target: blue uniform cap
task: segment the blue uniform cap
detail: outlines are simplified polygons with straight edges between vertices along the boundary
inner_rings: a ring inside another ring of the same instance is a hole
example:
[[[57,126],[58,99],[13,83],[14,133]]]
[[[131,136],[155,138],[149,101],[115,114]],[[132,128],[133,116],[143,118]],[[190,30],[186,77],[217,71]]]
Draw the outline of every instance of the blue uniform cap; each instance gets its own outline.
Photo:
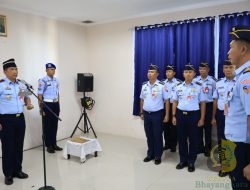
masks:
[[[14,58],[12,58],[3,62],[3,70],[5,70],[10,67],[17,67],[15,63],[15,62]]]
[[[208,63],[206,62],[201,62],[199,65],[199,67],[209,67]]]
[[[158,66],[151,63],[149,66],[148,70],[155,70],[159,72],[159,70]]]
[[[52,63],[48,63],[44,66],[46,66],[46,69],[51,68],[57,69],[56,68],[56,66]]]
[[[189,64],[187,65],[185,65],[184,70],[191,70],[195,71],[195,69],[193,65]]]
[[[231,65],[232,65],[232,64],[230,60],[225,60],[223,63],[223,65],[229,65],[227,66]]]
[[[244,40],[250,42],[250,26],[234,26],[231,30],[231,32],[229,33],[231,36],[233,40]]]
[[[175,71],[175,69],[173,65],[167,65],[165,70],[168,71],[166,70],[170,70]]]

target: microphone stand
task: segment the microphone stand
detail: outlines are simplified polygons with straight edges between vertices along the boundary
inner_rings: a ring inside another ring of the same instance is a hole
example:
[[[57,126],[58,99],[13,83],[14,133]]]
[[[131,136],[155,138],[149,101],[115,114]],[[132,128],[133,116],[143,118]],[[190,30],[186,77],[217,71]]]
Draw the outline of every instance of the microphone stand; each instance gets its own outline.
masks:
[[[38,190],[55,190],[55,188],[51,186],[47,186],[46,179],[46,167],[45,152],[45,148],[44,131],[44,119],[43,114],[42,117],[42,136],[43,152],[43,161],[44,177],[44,186],[39,188]],[[53,111],[53,110],[50,109],[43,100],[42,100],[32,91],[31,86],[30,86],[26,84],[25,84],[29,92],[30,92],[35,96],[37,100],[41,101],[42,107],[41,113],[42,115],[43,113],[43,107],[46,107],[49,111],[50,112],[59,120],[62,121]]]

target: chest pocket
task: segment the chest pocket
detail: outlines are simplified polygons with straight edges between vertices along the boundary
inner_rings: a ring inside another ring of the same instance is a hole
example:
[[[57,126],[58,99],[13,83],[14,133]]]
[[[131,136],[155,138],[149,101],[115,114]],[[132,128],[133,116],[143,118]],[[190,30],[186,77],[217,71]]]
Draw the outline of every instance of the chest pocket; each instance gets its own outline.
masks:
[[[218,93],[219,97],[224,98],[226,98],[227,94],[226,90],[223,86],[223,88],[219,88],[218,91]]]

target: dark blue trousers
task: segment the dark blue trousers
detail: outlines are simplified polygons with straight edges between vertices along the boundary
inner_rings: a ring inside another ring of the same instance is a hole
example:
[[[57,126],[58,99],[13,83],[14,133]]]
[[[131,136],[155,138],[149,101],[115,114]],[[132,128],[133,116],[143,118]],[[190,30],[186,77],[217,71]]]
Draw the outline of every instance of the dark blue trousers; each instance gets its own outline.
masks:
[[[230,172],[230,177],[232,185],[232,189],[235,190],[249,190],[250,188],[250,181],[249,181],[244,177],[243,172],[243,168],[249,164],[250,162],[250,144],[248,144],[240,142],[233,142],[237,145],[236,146],[234,153],[236,160],[236,166],[234,170]]]
[[[225,139],[225,132],[224,134],[225,128],[225,119],[224,110],[220,110],[218,108],[216,112],[216,116],[217,132],[218,147],[219,153],[219,158],[221,163],[221,140],[224,139]]]
[[[2,152],[2,169],[5,176],[13,176],[13,174],[22,171],[23,152],[23,148],[25,132],[25,121],[23,113],[19,115],[13,114],[6,114],[0,115],[0,120],[3,128],[1,132]]]
[[[210,103],[206,103],[206,113],[205,117],[204,126],[199,128],[199,132],[200,140],[198,150],[200,152],[204,150],[209,151],[211,150],[212,140],[212,126],[211,124],[212,116],[213,102],[208,102]],[[204,130],[205,138],[205,143],[203,142],[204,134],[203,136],[203,132]]]
[[[47,147],[51,146],[56,145],[56,139],[58,127],[58,120],[46,107],[44,108],[45,116],[43,116],[44,124],[44,131],[45,143],[46,147]],[[53,103],[47,102],[45,102],[48,107],[53,111],[54,111],[56,115],[59,115],[60,111],[59,103],[57,102]]]
[[[179,147],[179,150],[180,162],[189,163],[195,163],[197,156],[197,151],[199,139],[199,133],[198,122],[200,118],[200,111],[185,111],[177,110],[176,116],[177,124],[177,135]]]
[[[148,147],[147,156],[150,157],[158,159],[162,159],[161,158],[163,151],[163,140],[162,136],[163,128],[163,123],[164,111],[162,110],[155,112],[150,112],[144,111],[144,128],[147,139],[147,143]]]
[[[163,123],[164,138],[165,142],[165,146],[168,146],[170,149],[175,148],[176,148],[177,144],[177,130],[176,125],[175,127],[172,123],[172,102],[170,105],[170,110],[169,121],[167,123]]]

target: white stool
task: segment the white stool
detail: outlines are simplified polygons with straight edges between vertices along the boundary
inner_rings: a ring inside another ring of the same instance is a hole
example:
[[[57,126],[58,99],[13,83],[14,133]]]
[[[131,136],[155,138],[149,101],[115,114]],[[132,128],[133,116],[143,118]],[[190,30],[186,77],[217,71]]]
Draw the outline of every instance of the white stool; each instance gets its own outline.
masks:
[[[79,137],[82,139],[87,141],[83,143],[75,142],[74,142],[70,140],[67,141],[64,147],[63,153],[63,157],[66,159],[70,159],[70,155],[76,156],[79,157],[81,162],[85,162],[86,160],[86,155],[94,153],[94,156],[97,157],[97,151],[102,151],[101,147],[97,139],[92,139],[84,137]]]

